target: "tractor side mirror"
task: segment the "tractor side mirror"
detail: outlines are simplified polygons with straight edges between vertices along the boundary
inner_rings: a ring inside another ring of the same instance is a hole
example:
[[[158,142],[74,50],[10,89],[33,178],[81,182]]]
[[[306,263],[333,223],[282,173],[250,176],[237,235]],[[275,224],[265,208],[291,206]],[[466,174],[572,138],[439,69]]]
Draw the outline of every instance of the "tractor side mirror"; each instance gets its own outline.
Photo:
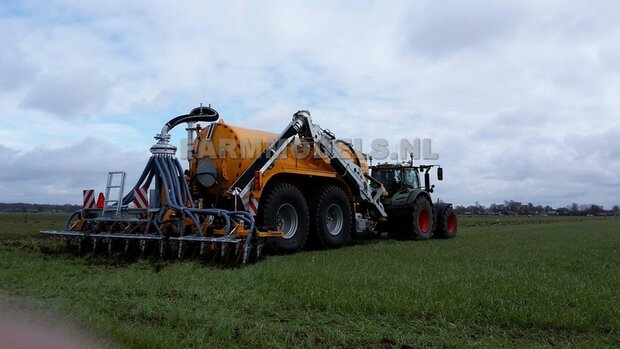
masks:
[[[443,180],[443,169],[440,167],[438,167],[437,170],[437,177],[439,181]]]

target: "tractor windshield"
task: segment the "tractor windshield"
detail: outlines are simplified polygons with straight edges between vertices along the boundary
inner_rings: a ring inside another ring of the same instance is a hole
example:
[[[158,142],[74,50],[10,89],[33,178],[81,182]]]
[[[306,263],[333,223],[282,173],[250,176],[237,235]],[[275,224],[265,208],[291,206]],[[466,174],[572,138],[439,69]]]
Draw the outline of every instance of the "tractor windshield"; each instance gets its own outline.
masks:
[[[414,189],[420,188],[419,177],[417,169],[413,168],[384,168],[380,169],[372,169],[372,177],[383,184],[387,191],[392,191],[399,190],[401,186],[405,186]]]
[[[416,189],[420,188],[419,179],[418,173],[416,169],[412,168],[407,168],[403,169],[403,184],[408,186],[412,188],[412,189]]]

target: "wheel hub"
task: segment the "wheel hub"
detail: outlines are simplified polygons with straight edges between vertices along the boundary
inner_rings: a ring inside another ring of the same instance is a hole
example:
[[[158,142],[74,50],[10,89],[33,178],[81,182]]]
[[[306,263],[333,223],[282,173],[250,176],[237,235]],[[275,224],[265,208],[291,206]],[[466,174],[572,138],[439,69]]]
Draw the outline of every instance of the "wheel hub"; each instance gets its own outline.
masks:
[[[341,231],[343,226],[344,216],[343,212],[339,205],[335,204],[331,204],[327,209],[326,214],[326,228],[329,234],[333,236],[338,235]]]
[[[296,209],[289,203],[285,203],[279,207],[276,216],[276,228],[283,232],[283,238],[288,239],[292,238],[295,234],[298,227],[299,221]]]
[[[419,228],[421,232],[426,233],[429,231],[430,227],[430,222],[429,213],[428,209],[425,208],[420,211],[418,221]]]

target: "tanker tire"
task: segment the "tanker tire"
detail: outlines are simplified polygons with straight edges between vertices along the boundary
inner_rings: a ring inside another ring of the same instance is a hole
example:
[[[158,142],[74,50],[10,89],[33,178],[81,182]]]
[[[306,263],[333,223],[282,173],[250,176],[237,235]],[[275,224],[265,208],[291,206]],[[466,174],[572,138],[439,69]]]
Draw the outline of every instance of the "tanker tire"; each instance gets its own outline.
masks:
[[[271,240],[271,245],[277,252],[284,253],[295,253],[303,248],[307,238],[309,229],[309,213],[307,204],[301,192],[294,186],[288,183],[280,183],[270,189],[265,198],[259,214],[262,220],[262,224],[267,226],[271,229],[285,229],[284,233],[284,237]]]
[[[348,198],[341,188],[333,185],[328,185],[319,189],[319,190],[311,204],[311,231],[314,236],[322,248],[339,248],[346,244],[350,237],[352,225],[352,210]]]
[[[440,216],[437,217],[437,225],[434,233],[434,237],[438,238],[447,239],[453,238],[457,235],[458,231],[457,219],[456,215],[452,206],[447,206],[443,211]]]

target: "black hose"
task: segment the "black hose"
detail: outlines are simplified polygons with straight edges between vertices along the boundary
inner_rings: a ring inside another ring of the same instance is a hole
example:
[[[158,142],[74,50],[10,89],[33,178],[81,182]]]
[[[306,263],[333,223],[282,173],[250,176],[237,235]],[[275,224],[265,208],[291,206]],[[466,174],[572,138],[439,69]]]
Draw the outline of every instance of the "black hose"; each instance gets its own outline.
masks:
[[[192,207],[191,203],[188,205],[185,188],[184,189],[185,180],[182,168],[176,166],[174,159],[170,157],[166,157],[167,167],[168,165],[168,170],[172,176],[176,179],[175,186],[175,193],[177,196],[177,201],[183,206]]]
[[[226,211],[218,209],[203,209],[191,208],[187,210],[193,213],[195,213],[207,215],[216,217],[220,217],[224,219],[225,223],[225,230],[227,233],[230,231],[231,223],[228,211]]]
[[[184,190],[186,200],[188,201],[191,208],[193,208],[194,207],[193,200],[188,184],[185,178],[184,172],[180,163],[178,159],[174,158],[173,161],[175,164],[180,175],[179,181],[180,180],[181,181],[183,192]]]
[[[166,180],[168,181],[170,190],[170,194],[173,199],[173,201],[176,205],[180,207],[184,207],[185,205],[182,200],[178,180],[178,176],[174,176],[174,169],[172,168],[168,157],[163,157],[165,158],[160,159],[163,165],[163,170],[165,171],[164,175]]]
[[[200,231],[200,226],[199,222],[195,216],[184,207],[177,204],[177,199],[174,188],[170,186],[174,187],[173,183],[168,182],[171,180],[169,173],[166,168],[165,163],[162,159],[156,158],[155,164],[156,164],[159,174],[160,178],[162,178],[164,186],[166,193],[166,199],[168,206],[175,210],[187,215],[192,220],[199,231]]]
[[[141,175],[136,183],[136,184],[132,189],[122,200],[122,205],[126,205],[133,200],[134,196],[134,190],[142,186],[141,185],[141,184],[144,180],[148,174],[150,174],[151,170],[151,166],[153,161],[153,157],[150,157]]]
[[[180,206],[175,194],[174,188],[174,184],[172,181],[171,174],[167,170],[166,164],[164,160],[160,157],[156,157],[156,163],[158,170],[159,175],[163,182],[166,196],[166,200],[169,206],[170,206],[174,209],[178,210]]]
[[[219,120],[219,113],[211,107],[202,107],[202,106],[193,109],[189,114],[180,115],[168,121],[165,125],[169,130],[173,128],[179,124],[186,122],[200,122],[198,121],[213,122]]]

